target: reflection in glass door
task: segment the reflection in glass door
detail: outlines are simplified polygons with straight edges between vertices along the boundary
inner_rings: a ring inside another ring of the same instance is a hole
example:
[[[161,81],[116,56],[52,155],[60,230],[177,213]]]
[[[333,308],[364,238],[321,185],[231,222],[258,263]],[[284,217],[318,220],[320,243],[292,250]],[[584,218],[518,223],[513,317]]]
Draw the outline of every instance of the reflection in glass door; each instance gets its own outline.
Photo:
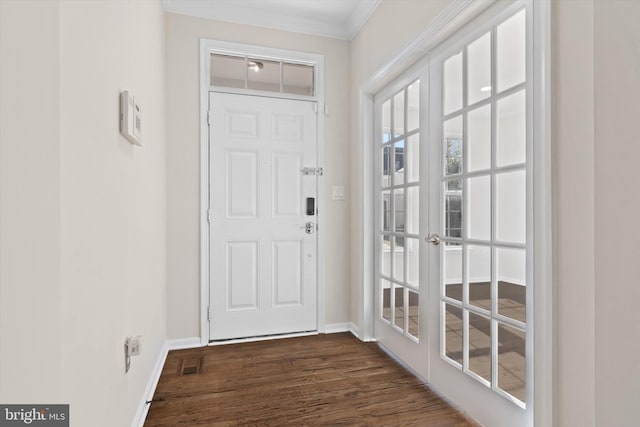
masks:
[[[505,13],[491,25],[445,44],[433,57],[431,87],[437,86],[438,98],[431,100],[432,118],[440,129],[432,132],[433,156],[438,170],[433,175],[433,204],[438,203],[440,211],[432,215],[441,226],[431,229],[440,236],[440,246],[431,246],[434,256],[431,261],[439,268],[439,273],[429,277],[439,278],[439,291],[432,293],[437,304],[431,306],[438,314],[439,357],[433,359],[434,384],[450,391],[450,397],[455,401],[481,402],[497,413],[511,414],[500,419],[508,425],[529,425],[531,421],[528,398],[531,392],[528,357],[531,353],[528,315],[530,274],[529,268],[531,219],[530,180],[530,122],[527,105],[530,83],[527,78],[527,15],[526,8]]]

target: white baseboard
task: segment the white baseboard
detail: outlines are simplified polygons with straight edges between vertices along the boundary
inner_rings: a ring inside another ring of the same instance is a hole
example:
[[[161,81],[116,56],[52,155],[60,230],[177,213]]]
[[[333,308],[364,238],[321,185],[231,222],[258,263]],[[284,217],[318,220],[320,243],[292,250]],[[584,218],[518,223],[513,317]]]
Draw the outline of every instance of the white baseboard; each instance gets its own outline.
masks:
[[[152,400],[158,383],[169,351],[174,350],[202,347],[201,342],[199,337],[194,337],[192,338],[186,338],[170,340],[166,341],[157,359],[141,401],[138,408],[132,427],[143,427],[150,405],[146,402]]]
[[[147,401],[152,400],[163,368],[164,366],[169,349],[167,341],[161,350],[148,382],[144,393],[138,407],[132,427],[143,427],[150,406]]]
[[[360,334],[359,327],[354,323],[352,322],[348,325],[350,325],[350,329],[349,330],[354,336],[362,341],[362,338]]]
[[[192,337],[188,338],[184,338],[169,340],[167,342],[169,350],[175,350],[195,348],[202,347],[201,341],[200,337]]]
[[[351,322],[344,322],[340,323],[326,324],[324,327],[323,333],[329,334],[336,333],[349,332],[357,338],[360,339],[359,330],[358,326]]]
[[[350,330],[350,323],[348,322],[344,322],[342,323],[325,324],[322,333],[329,334],[347,332],[351,331]]]

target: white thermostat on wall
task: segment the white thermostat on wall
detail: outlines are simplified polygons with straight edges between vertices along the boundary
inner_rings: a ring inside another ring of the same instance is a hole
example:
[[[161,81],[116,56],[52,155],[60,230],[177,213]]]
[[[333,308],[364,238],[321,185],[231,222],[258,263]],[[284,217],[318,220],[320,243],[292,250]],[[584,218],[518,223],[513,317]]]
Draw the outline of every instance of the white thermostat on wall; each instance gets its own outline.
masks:
[[[141,146],[141,114],[140,107],[138,103],[128,90],[120,93],[120,132],[125,137],[133,144]]]

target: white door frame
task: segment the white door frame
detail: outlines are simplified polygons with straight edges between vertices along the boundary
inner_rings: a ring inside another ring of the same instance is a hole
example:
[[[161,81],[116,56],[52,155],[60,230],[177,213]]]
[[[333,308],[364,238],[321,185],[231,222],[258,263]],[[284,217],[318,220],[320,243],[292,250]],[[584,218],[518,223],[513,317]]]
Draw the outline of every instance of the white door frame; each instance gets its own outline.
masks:
[[[307,96],[220,87],[215,86],[215,91],[232,93],[305,100],[317,102],[318,108],[317,166],[321,168],[325,166],[324,149],[325,120],[324,113],[325,100],[324,59],[323,55],[264,47],[202,38],[200,42],[200,113],[199,117],[200,129],[200,297],[200,343],[204,346],[209,345],[209,295],[210,291],[209,224],[208,218],[209,202],[209,127],[208,123],[209,93],[214,87],[210,85],[210,53],[221,53],[254,56],[261,58],[312,64],[316,67],[315,80],[315,96]],[[318,332],[325,332],[325,299],[324,266],[325,188],[323,179],[318,179],[317,190],[317,206],[320,213],[317,217],[317,322]]]
[[[554,193],[552,183],[553,169],[551,121],[551,6],[548,0],[537,1],[526,0],[533,14],[533,142],[533,195],[535,202],[533,221],[535,240],[533,249],[534,257],[534,320],[533,324],[534,344],[534,426],[556,426],[556,384],[553,379],[555,368],[555,301],[554,230],[555,218],[553,205]],[[359,235],[362,253],[359,264],[361,308],[358,320],[361,340],[375,341],[374,270],[375,261],[374,244],[374,178],[373,166],[374,150],[374,95],[387,85],[414,63],[496,1],[454,0],[417,38],[390,61],[373,73],[358,89],[359,110],[357,136],[357,154],[360,158],[361,176],[361,197],[358,201],[362,219]]]

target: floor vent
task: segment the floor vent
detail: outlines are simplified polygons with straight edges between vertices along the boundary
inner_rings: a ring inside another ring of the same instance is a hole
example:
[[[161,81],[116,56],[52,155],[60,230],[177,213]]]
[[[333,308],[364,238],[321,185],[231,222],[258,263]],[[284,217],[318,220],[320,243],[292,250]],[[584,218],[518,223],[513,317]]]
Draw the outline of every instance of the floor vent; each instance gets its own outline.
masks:
[[[181,365],[180,363],[180,368],[179,375],[182,376],[200,374],[202,371],[202,362],[203,364],[202,358],[194,359],[183,359]]]

